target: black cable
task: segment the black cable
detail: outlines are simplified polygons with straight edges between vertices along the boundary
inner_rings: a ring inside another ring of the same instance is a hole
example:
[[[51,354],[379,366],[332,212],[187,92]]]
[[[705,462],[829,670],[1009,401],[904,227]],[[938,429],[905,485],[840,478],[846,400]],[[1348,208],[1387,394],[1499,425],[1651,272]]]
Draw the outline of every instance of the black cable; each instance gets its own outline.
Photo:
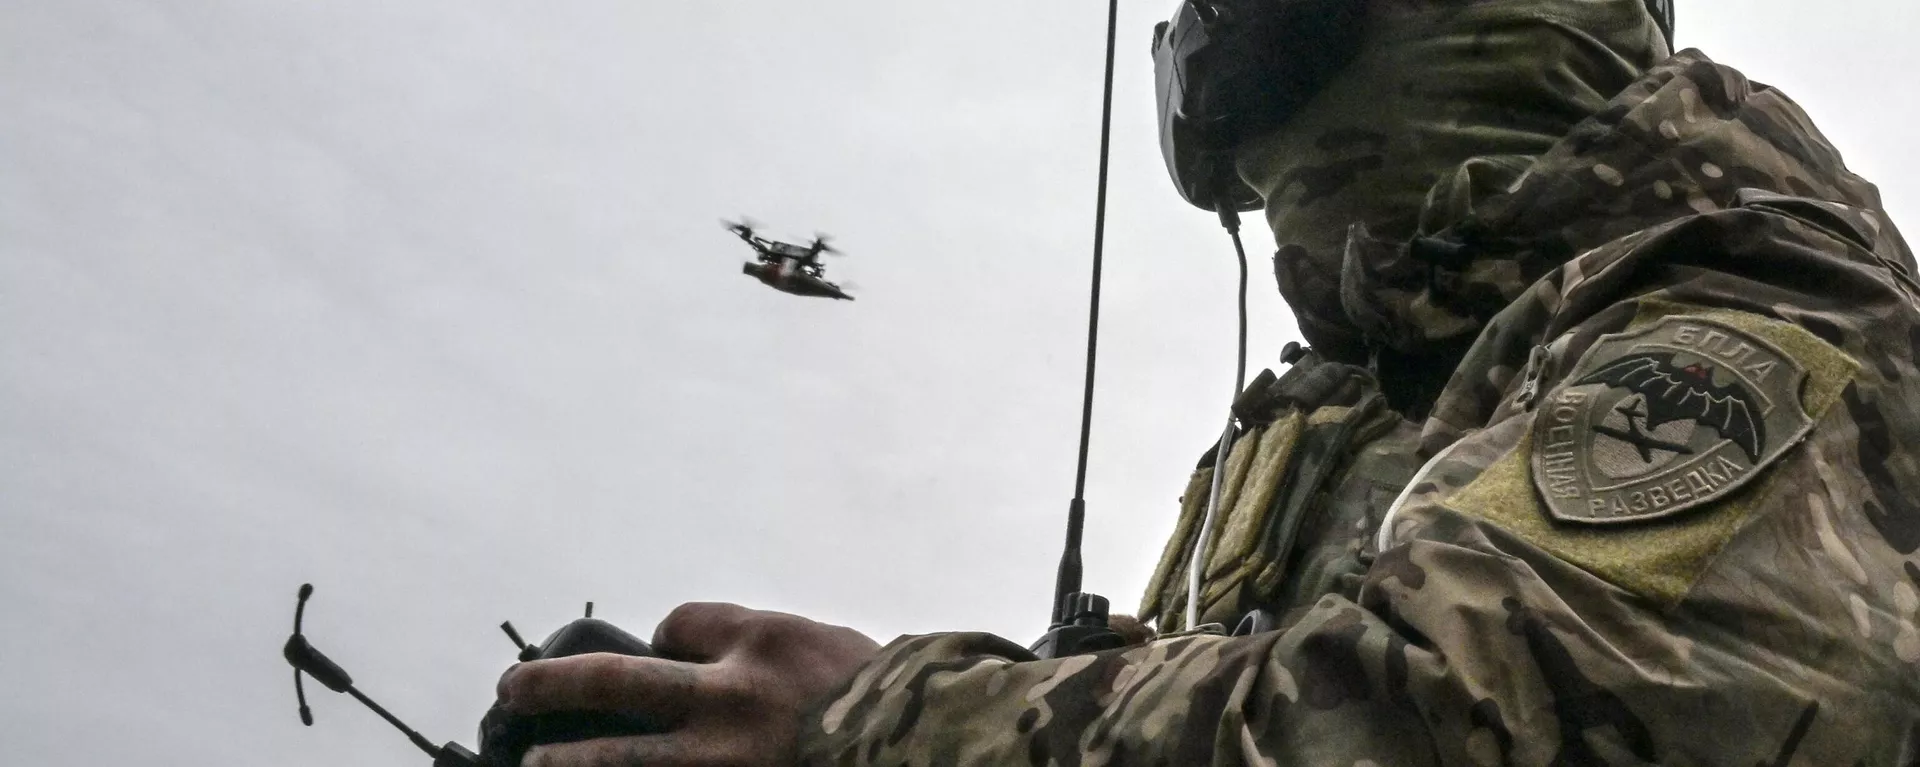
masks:
[[[1245,388],[1246,363],[1248,340],[1248,260],[1239,233],[1239,216],[1228,206],[1220,215],[1223,226],[1227,229],[1235,249],[1239,267],[1238,330],[1237,364],[1233,397],[1236,402]]]
[[[1085,489],[1089,450],[1095,377],[1107,190],[1118,7],[1118,0],[1109,0],[1098,173],[1094,240],[1083,405],[1074,493],[1070,506],[1065,549],[1059,566],[1054,599],[1054,623],[1061,623],[1065,618],[1067,595],[1080,591],[1082,569],[1079,552],[1085,517]]]
[[[1216,518],[1226,460],[1236,434],[1236,415],[1230,409],[1229,420],[1215,449],[1213,479],[1205,514],[1188,563],[1188,578],[1189,582],[1185,626],[1188,630],[1194,628],[1199,616],[1200,589],[1204,564]],[[1238,328],[1235,384],[1231,401],[1237,402],[1245,387],[1246,354],[1248,335],[1248,261],[1239,235],[1240,221],[1237,210],[1229,206],[1218,209],[1219,220],[1229,234],[1234,246],[1239,267]]]

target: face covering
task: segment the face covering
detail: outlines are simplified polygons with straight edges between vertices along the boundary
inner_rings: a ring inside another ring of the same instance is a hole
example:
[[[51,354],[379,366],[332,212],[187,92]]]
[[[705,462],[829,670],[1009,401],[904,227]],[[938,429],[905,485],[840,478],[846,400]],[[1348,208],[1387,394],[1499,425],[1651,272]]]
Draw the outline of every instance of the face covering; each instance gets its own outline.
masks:
[[[1364,364],[1377,349],[1416,346],[1423,339],[1459,337],[1485,319],[1434,303],[1424,285],[1429,271],[1404,243],[1446,228],[1471,214],[1476,202],[1506,191],[1538,157],[1668,54],[1666,43],[1642,0],[1398,0],[1371,0],[1367,36],[1355,61],[1287,123],[1238,149],[1236,170],[1262,197],[1277,246],[1275,277],[1308,342],[1329,358]],[[1515,295],[1524,287],[1517,271],[1492,262],[1468,264],[1467,282]],[[1381,301],[1406,304],[1389,313],[1376,310]]]

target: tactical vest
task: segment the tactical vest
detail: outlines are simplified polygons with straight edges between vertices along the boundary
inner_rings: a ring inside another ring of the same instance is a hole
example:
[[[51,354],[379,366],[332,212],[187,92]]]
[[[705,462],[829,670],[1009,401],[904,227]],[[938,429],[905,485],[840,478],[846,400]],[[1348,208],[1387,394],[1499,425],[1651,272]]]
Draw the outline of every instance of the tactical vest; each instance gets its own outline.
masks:
[[[1326,593],[1354,594],[1372,554],[1369,545],[1388,510],[1421,465],[1418,448],[1419,427],[1389,408],[1375,377],[1364,368],[1325,360],[1308,349],[1281,376],[1264,370],[1233,405],[1240,427],[1232,439],[1202,580],[1200,622],[1234,627],[1258,612],[1262,629],[1282,627]],[[1217,446],[1202,455],[1182,497],[1178,524],[1166,545],[1139,611],[1142,619],[1153,618],[1162,633],[1183,630],[1188,591],[1188,570],[1212,486]]]

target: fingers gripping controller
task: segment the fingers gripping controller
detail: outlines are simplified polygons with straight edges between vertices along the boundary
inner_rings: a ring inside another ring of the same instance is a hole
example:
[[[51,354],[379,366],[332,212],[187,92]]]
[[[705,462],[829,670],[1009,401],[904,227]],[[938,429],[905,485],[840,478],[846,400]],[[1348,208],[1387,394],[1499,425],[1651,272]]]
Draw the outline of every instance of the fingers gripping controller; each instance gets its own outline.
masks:
[[[483,718],[479,729],[483,755],[497,765],[518,765],[528,749],[537,745],[587,740],[603,737],[661,733],[668,729],[665,723],[638,716],[591,712],[558,712],[527,716],[510,714],[496,703]],[[609,653],[640,657],[660,657],[650,645],[607,622],[592,617],[592,603],[588,603],[585,617],[573,621],[552,634],[539,647],[525,643],[509,622],[502,624],[502,628],[520,649],[519,659],[524,662],[595,653]]]

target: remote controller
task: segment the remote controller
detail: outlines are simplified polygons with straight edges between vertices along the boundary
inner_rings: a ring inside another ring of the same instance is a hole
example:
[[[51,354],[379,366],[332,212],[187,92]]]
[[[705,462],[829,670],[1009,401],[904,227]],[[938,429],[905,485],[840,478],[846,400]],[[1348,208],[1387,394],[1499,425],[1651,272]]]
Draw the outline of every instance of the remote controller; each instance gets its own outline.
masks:
[[[485,715],[480,726],[481,757],[489,763],[506,767],[516,766],[529,748],[536,745],[587,740],[604,737],[660,733],[667,730],[664,724],[644,717],[596,712],[558,712],[527,716],[510,715],[496,704]],[[537,647],[523,642],[510,623],[503,623],[502,628],[521,649],[519,658],[522,662],[558,658],[591,653],[611,653],[641,657],[659,657],[648,643],[605,621],[591,617],[592,604],[588,603],[587,616],[573,621],[556,631]]]
[[[311,584],[300,587],[293,632],[282,653],[295,670],[294,680],[302,722],[310,727],[314,721],[304,695],[303,677],[310,677],[332,691],[350,695],[403,732],[419,748],[433,758],[434,767],[517,767],[527,750],[537,745],[620,736],[666,732],[666,724],[641,717],[593,712],[560,712],[529,716],[510,715],[496,705],[490,708],[480,724],[481,751],[478,755],[455,741],[436,746],[356,688],[350,674],[307,641],[302,630],[305,605],[313,592]],[[641,657],[660,657],[649,644],[607,622],[592,617],[592,603],[587,603],[586,616],[568,623],[537,646],[525,643],[508,621],[501,627],[520,649],[519,660],[523,662],[602,652]]]

